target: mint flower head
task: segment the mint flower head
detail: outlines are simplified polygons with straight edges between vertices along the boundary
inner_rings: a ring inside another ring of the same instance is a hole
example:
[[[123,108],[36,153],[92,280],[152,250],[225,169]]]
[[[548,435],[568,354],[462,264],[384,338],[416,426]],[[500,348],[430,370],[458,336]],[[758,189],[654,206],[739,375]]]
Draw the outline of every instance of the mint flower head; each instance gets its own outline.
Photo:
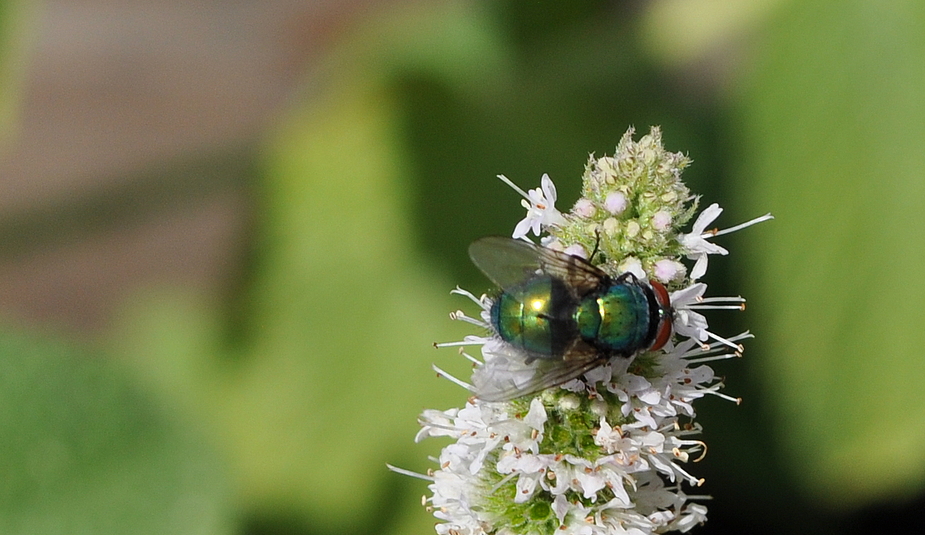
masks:
[[[724,231],[705,229],[722,211],[716,204],[697,215],[698,200],[679,179],[690,160],[682,154],[664,151],[659,130],[655,128],[635,142],[632,129],[623,136],[612,157],[591,158],[584,170],[582,196],[566,214],[555,208],[557,193],[551,179],[544,174],[539,188],[525,192],[505,177],[500,177],[520,194],[528,215],[516,225],[512,239],[490,238],[476,242],[470,251],[474,260],[502,289],[495,296],[476,296],[460,288],[453,291],[473,301],[480,311],[475,317],[456,310],[450,317],[475,325],[480,332],[438,347],[460,346],[462,355],[475,365],[470,383],[434,369],[472,394],[463,408],[424,411],[417,440],[439,435],[451,439],[427,475],[391,469],[428,480],[431,494],[424,502],[437,519],[436,532],[441,535],[598,535],[685,532],[706,520],[705,496],[691,492],[704,482],[689,471],[688,464],[706,453],[693,403],[707,394],[738,402],[720,391],[723,385],[706,362],[741,356],[741,341],[751,337],[748,331],[728,338],[711,332],[703,309],[744,309],[742,297],[706,297],[707,285],[697,281],[706,272],[708,255],[728,253],[709,239],[772,218],[769,214]],[[551,337],[531,336],[545,329],[555,331]],[[530,233],[539,238],[539,244],[528,243]],[[523,268],[510,278],[511,266]],[[691,231],[683,230],[696,215]],[[683,260],[695,262],[690,271]]]

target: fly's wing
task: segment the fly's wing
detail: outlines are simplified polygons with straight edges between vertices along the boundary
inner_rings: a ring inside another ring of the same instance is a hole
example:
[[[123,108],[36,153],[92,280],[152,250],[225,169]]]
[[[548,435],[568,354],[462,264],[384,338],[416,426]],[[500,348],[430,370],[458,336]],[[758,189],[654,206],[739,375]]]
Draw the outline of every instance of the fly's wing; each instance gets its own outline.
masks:
[[[500,344],[482,350],[486,362],[474,371],[472,379],[478,397],[487,401],[503,401],[527,395],[565,383],[606,362],[607,358],[585,342],[577,338],[571,347],[558,358],[535,358],[508,344]],[[478,239],[470,245],[469,254],[475,265],[502,289],[510,290],[541,273],[562,280],[574,295],[582,296],[608,283],[608,275],[581,258],[549,249],[524,241],[495,236]]]
[[[607,362],[608,358],[601,355],[588,346],[579,342],[584,347],[571,349],[565,359],[537,359],[527,363],[520,352],[506,344],[482,352],[486,361],[473,372],[472,380],[477,397],[485,401],[504,401],[528,395],[563,384]]]
[[[562,280],[579,295],[600,287],[609,276],[581,258],[523,241],[499,236],[489,236],[474,241],[469,248],[470,257],[475,265],[491,280],[502,289],[509,289],[540,273],[545,273]]]

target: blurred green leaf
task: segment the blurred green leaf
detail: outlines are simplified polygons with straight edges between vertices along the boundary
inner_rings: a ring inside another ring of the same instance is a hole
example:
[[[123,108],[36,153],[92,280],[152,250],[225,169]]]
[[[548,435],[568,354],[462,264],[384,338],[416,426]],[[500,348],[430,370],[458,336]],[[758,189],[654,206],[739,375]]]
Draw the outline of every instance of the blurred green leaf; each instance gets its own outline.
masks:
[[[760,358],[778,415],[775,437],[785,446],[785,464],[816,498],[842,507],[921,490],[925,484],[925,367],[919,340],[925,314],[924,241],[925,185],[925,97],[925,4],[918,2],[791,2],[757,47],[759,52],[749,83],[739,103],[745,143],[751,152],[741,170],[753,213],[771,210],[778,219],[760,240],[749,242],[755,257],[751,268],[759,277],[748,293],[756,305],[751,312],[762,327],[753,357]]]
[[[454,284],[438,279],[414,250],[409,212],[409,172],[389,77],[410,65],[456,75],[493,61],[492,35],[476,10],[459,10],[463,4],[387,14],[355,33],[318,68],[323,80],[308,99],[296,108],[268,141],[259,258],[244,317],[244,335],[235,347],[222,346],[222,313],[181,294],[140,297],[126,313],[120,352],[131,355],[139,373],[218,436],[234,463],[242,509],[271,523],[276,515],[306,519],[310,533],[356,532],[401,533],[431,529],[434,519],[419,506],[426,483],[388,472],[385,462],[424,472],[440,443],[415,448],[416,418],[423,408],[460,405],[467,393],[434,375],[432,361],[465,378],[471,366],[452,350],[434,351],[434,341],[459,339],[471,329],[448,320],[448,311],[468,305],[465,299],[448,295]]]
[[[165,533],[206,534],[230,533],[230,511],[223,469],[205,443],[181,425],[170,421],[157,405],[135,388],[127,376],[99,355],[79,353],[60,344],[0,334],[0,527],[3,534],[161,534]]]
[[[753,0],[732,2],[725,0],[664,0],[648,4],[641,21],[641,31],[644,45],[659,63],[682,68],[715,53],[719,49],[752,34],[759,24],[766,22],[768,15],[789,0]]]

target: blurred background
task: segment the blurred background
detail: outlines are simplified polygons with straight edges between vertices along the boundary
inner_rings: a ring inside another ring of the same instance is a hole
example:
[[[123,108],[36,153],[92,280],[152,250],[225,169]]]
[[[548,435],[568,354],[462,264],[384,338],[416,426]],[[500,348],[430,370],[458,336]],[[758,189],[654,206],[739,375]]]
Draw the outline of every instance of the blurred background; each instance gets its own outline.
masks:
[[[696,533],[924,533],[920,512],[925,505],[925,355],[918,342],[925,317],[925,174],[925,4],[917,1],[701,0],[538,2],[515,1],[78,0],[1,0],[0,28],[0,533],[293,535],[433,533],[434,519],[419,506],[426,483],[387,472],[385,462],[423,472],[443,443],[412,443],[421,409],[461,406],[466,393],[433,375],[431,362],[465,376],[467,367],[452,350],[433,351],[433,341],[457,340],[468,331],[446,315],[467,302],[447,294],[457,283],[478,293],[489,287],[465,256],[474,237],[508,233],[523,214],[517,195],[493,177],[502,172],[524,188],[536,187],[544,171],[557,182],[562,210],[572,206],[588,154],[610,154],[627,127],[662,126],[667,149],[686,152],[695,160],[685,177],[692,190],[727,208],[718,224],[723,228],[771,211],[777,220],[717,240],[733,254],[710,261],[711,294],[747,296],[749,310],[709,318],[720,334],[750,329],[756,334],[743,359],[714,366],[742,406],[706,398],[698,406],[710,454],[690,471],[705,478],[711,520]]]

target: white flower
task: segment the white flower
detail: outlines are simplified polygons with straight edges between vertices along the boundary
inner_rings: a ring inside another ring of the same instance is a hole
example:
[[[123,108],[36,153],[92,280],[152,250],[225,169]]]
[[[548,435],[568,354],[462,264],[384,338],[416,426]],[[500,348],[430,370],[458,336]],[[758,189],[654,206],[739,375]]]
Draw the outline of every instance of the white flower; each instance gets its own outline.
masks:
[[[497,176],[525,198],[521,202],[523,207],[527,209],[527,216],[516,225],[511,237],[518,239],[525,237],[530,230],[538,237],[546,227],[560,226],[566,223],[565,217],[554,207],[557,196],[556,188],[548,174],[543,174],[541,181],[541,188],[536,188],[525,192],[502,174]]]
[[[594,442],[603,448],[606,453],[611,454],[615,452],[619,443],[624,439],[623,435],[619,428],[614,429],[607,423],[605,418],[602,417],[600,421],[600,428],[595,435]]]
[[[706,317],[692,310],[689,306],[699,303],[708,285],[701,283],[695,283],[681,290],[671,293],[670,298],[674,314],[673,330],[679,334],[702,342],[708,339]]]
[[[723,211],[716,202],[701,212],[694,224],[690,233],[681,235],[679,239],[689,259],[695,260],[695,264],[690,274],[690,280],[697,280],[705,274],[707,267],[707,258],[709,254],[727,255],[728,251],[722,247],[707,241],[709,238],[737,231],[757,223],[773,219],[770,213],[730,228],[722,230],[714,229],[707,231],[706,227],[712,223]]]
[[[690,275],[691,280],[697,280],[705,274],[707,268],[708,254],[714,254],[727,255],[728,251],[720,246],[710,243],[706,238],[711,238],[717,234],[716,230],[705,232],[706,227],[716,219],[723,211],[718,204],[712,204],[699,215],[693,226],[691,233],[682,235],[679,240],[686,250],[688,258],[696,261]]]

